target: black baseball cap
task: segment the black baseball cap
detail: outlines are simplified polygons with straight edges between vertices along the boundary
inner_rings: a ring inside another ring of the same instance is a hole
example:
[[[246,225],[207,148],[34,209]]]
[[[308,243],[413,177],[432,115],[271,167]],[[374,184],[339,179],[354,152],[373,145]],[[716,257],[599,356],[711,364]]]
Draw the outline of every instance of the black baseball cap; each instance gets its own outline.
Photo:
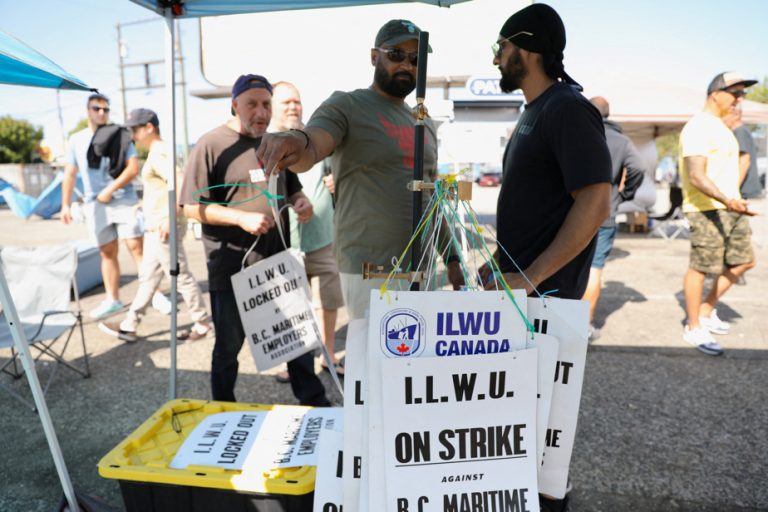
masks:
[[[745,78],[741,73],[730,71],[732,72],[724,72],[719,74],[713,78],[708,87],[707,92],[708,95],[716,91],[720,91],[725,90],[736,85],[742,85],[746,88],[751,86],[757,83],[757,80]]]
[[[129,127],[143,126],[150,123],[157,127],[159,124],[159,120],[157,115],[153,110],[143,108],[135,109],[130,112],[124,126]]]
[[[400,19],[393,19],[384,24],[379,30],[376,36],[374,44],[377,48],[383,45],[395,45],[408,40],[418,40],[421,29],[411,21]],[[428,46],[428,52],[432,52],[431,46]]]
[[[561,18],[553,8],[545,4],[537,3],[521,9],[509,17],[500,30],[501,38],[511,41],[514,45],[525,50],[536,53],[552,55],[561,63],[557,78],[562,78],[564,82],[576,86],[581,89],[580,85],[566,73],[562,65],[563,54],[566,44],[566,37],[565,28]]]

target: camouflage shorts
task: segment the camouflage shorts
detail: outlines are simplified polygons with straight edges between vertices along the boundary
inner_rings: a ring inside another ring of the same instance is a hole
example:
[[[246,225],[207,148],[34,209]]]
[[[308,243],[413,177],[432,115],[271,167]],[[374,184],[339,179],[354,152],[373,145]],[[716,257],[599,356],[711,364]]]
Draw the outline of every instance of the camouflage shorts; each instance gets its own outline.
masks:
[[[711,211],[685,213],[690,225],[690,238],[691,246],[689,267],[703,273],[719,274],[724,270],[724,266],[729,267],[753,262],[754,256],[751,240],[751,230],[747,216],[724,210],[709,210]]]

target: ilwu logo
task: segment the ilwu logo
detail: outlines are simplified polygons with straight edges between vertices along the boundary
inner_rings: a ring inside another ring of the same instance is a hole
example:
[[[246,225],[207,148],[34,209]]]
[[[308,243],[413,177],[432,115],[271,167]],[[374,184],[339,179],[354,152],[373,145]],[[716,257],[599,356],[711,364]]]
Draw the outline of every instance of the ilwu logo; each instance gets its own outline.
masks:
[[[398,357],[404,357],[415,356],[421,353],[424,348],[423,338],[425,331],[425,322],[423,317],[416,311],[409,309],[396,309],[386,314],[381,321],[382,346],[388,353]]]

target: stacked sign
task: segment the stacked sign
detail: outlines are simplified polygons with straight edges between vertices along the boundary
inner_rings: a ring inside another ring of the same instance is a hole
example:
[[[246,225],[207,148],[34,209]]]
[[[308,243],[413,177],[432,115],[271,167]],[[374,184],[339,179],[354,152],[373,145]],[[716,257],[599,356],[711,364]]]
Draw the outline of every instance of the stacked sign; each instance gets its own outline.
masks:
[[[374,512],[434,510],[451,511],[538,510],[538,492],[564,497],[577,416],[586,350],[587,303],[554,299],[527,299],[522,291],[514,291],[514,301],[505,292],[390,292],[383,296],[373,291],[368,321],[352,321],[348,330],[343,449],[343,503],[347,509]],[[531,319],[537,333],[528,332],[523,315]]]

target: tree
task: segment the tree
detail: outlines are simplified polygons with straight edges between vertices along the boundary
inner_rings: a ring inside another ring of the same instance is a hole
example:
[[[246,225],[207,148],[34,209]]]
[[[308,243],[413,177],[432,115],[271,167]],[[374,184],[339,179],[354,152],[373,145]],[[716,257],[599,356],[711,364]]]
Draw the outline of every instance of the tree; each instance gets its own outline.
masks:
[[[747,89],[746,99],[762,103],[768,103],[768,77],[764,77],[763,81]]]
[[[88,125],[88,120],[84,118],[81,118],[75,126],[75,127],[68,132],[68,137],[75,133],[84,129],[89,126]]]
[[[24,120],[18,120],[8,116],[0,117],[0,163],[30,163],[36,154],[35,151],[43,137],[43,129],[32,125],[28,122]]]
[[[678,131],[658,137],[655,140],[659,158],[660,160],[665,157],[670,156],[676,159],[678,155],[678,147],[680,132],[678,129]]]

